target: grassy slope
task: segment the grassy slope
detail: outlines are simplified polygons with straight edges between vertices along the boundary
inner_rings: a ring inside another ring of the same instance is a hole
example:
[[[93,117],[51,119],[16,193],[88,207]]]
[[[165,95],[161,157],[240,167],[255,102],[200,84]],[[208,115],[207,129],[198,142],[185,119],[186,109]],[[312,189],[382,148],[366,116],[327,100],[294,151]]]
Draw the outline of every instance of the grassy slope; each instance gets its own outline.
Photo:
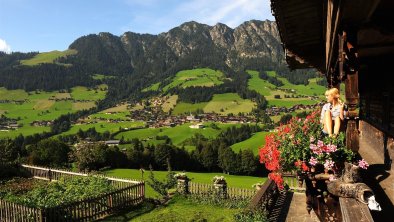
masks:
[[[188,178],[192,178],[192,182],[201,183],[212,184],[212,178],[217,175],[226,177],[227,182],[229,187],[233,187],[244,188],[252,189],[252,185],[258,182],[266,181],[266,178],[260,177],[246,176],[230,175],[219,173],[205,173],[187,172]],[[141,175],[141,171],[138,169],[114,169],[105,171],[106,175],[125,178],[142,179]],[[154,171],[155,177],[162,181],[167,175],[167,171]],[[147,184],[146,187],[146,196],[153,197],[157,195]],[[148,179],[150,172],[149,170],[146,170],[144,174],[144,180]]]
[[[74,87],[71,94],[67,93],[49,92],[30,92],[28,93],[22,90],[8,90],[4,88],[0,88],[0,100],[27,100],[22,104],[17,104],[13,102],[5,103],[0,103],[0,113],[5,114],[7,117],[16,119],[20,118],[18,123],[24,126],[16,130],[6,131],[2,131],[0,134],[0,138],[10,137],[13,138],[20,134],[27,135],[49,131],[50,127],[34,127],[29,125],[34,121],[49,120],[55,119],[61,115],[83,109],[87,109],[95,106],[95,101],[105,97],[106,91],[102,91],[98,90],[98,93],[94,93],[94,90],[88,91],[86,87]],[[89,98],[90,101],[84,102],[74,102],[70,100],[64,101],[60,101],[50,100],[50,98],[68,98],[71,96],[73,99],[78,98]],[[100,86],[104,88],[105,85]]]
[[[260,132],[256,133],[250,138],[246,140],[235,144],[230,147],[237,153],[241,150],[247,149],[251,149],[255,155],[257,155],[259,151],[259,148],[265,145],[265,136],[269,134],[269,132]]]
[[[157,91],[159,89],[160,83],[161,82],[153,84],[152,85],[142,90],[142,92],[153,91]]]
[[[191,112],[196,112],[197,109],[204,109],[204,108],[208,103],[209,102],[196,103],[194,104],[182,102],[179,102],[174,108],[173,112],[171,112],[175,115],[187,113],[188,114]]]
[[[56,51],[46,52],[40,53],[33,57],[33,58],[26,60],[20,60],[21,64],[30,66],[37,65],[43,63],[54,63],[54,60],[58,58],[63,57],[70,55],[76,54],[77,52],[76,50],[70,49],[71,50],[60,51],[54,50]]]
[[[145,125],[145,123],[143,122],[125,122],[113,123],[104,122],[100,122],[96,123],[79,125],[72,125],[71,129],[59,135],[68,135],[75,134],[81,129],[85,131],[90,128],[95,128],[97,132],[101,132],[109,131],[110,133],[114,133],[118,131],[119,131],[119,127],[123,128],[127,128],[140,127]]]
[[[299,104],[309,105],[317,103],[318,101],[307,99],[309,98],[285,98],[285,95],[292,95],[291,93],[287,93],[279,89],[291,89],[295,90],[295,95],[302,95],[311,96],[315,95],[320,96],[323,100],[323,95],[325,91],[325,87],[317,84],[316,82],[319,78],[310,79],[308,86],[302,85],[295,85],[289,82],[287,79],[277,76],[276,72],[272,71],[268,71],[267,74],[271,76],[276,77],[284,83],[284,85],[280,87],[276,87],[267,81],[260,78],[257,71],[247,70],[251,77],[248,82],[248,87],[256,91],[265,96],[268,101],[269,105],[275,106],[279,106],[290,107],[294,105]],[[274,95],[280,95],[281,99],[274,98]]]
[[[169,110],[174,108],[176,105],[178,99],[178,95],[171,95],[164,103],[163,105],[162,103],[162,110],[165,112],[169,112]]]
[[[206,128],[202,129],[192,129],[188,126],[192,125],[189,123],[170,128],[165,127],[161,128],[149,128],[134,130],[120,133],[115,137],[119,140],[122,136],[126,139],[131,139],[135,138],[144,139],[152,138],[149,143],[155,144],[161,142],[155,140],[155,136],[162,136],[167,135],[172,141],[176,145],[181,145],[182,142],[189,138],[193,137],[197,132],[208,138],[213,138],[217,136],[223,130],[229,127],[234,126],[239,126],[239,124],[215,124],[222,130],[217,130],[210,127],[210,123],[205,123]],[[188,147],[191,148],[193,147]]]
[[[163,88],[163,91],[166,91],[171,88],[178,86],[180,86],[184,88],[192,86],[205,86],[210,87],[215,85],[219,85],[223,83],[221,79],[225,77],[221,71],[217,71],[207,68],[198,68],[200,69],[185,70],[178,72],[171,83],[167,85]],[[152,89],[152,87],[155,88],[157,83],[148,88]]]
[[[229,113],[237,114],[240,112],[246,113],[251,112],[253,108],[255,105],[255,103],[249,100],[240,98],[238,94],[234,93],[227,93],[223,94],[215,94],[212,99],[204,108],[204,112],[213,112],[220,113],[225,115]],[[223,109],[223,112],[220,110]]]

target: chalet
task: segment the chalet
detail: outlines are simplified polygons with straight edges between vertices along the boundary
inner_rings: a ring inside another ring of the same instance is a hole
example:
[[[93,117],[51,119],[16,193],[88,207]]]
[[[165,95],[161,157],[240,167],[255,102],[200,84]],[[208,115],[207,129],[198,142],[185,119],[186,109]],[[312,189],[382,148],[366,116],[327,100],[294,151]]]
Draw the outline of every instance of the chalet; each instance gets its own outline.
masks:
[[[205,128],[205,125],[204,125],[200,123],[198,124],[188,126],[193,129],[200,129]]]
[[[345,83],[345,95],[348,112],[346,123],[346,146],[356,152],[369,162],[371,166],[365,176],[365,181],[373,190],[378,201],[382,207],[382,211],[372,213],[373,219],[377,221],[392,221],[392,212],[394,212],[394,169],[391,162],[394,157],[394,90],[392,76],[392,66],[394,59],[394,0],[271,0],[271,8],[275,18],[285,53],[286,61],[291,69],[315,68],[324,75],[329,86],[339,88],[341,83]],[[365,205],[347,199],[340,207],[342,212],[342,221],[371,221],[372,217]]]
[[[104,144],[110,146],[118,146],[120,142],[120,140],[107,140],[109,141],[105,141]]]

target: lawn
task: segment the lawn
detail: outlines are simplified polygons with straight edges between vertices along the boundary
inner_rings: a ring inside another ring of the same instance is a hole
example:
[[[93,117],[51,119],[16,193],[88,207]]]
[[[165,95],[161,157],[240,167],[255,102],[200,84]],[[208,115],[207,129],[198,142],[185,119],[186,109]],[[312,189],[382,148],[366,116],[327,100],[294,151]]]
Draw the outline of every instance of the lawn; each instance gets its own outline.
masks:
[[[20,61],[22,65],[26,65],[31,66],[37,65],[43,63],[54,63],[56,59],[61,57],[65,57],[69,55],[73,55],[77,53],[77,51],[72,49],[68,49],[70,50],[60,51],[56,51],[58,50],[53,51],[40,53],[33,57],[33,58],[26,60],[22,60]]]
[[[187,176],[192,179],[192,182],[210,184],[212,183],[212,178],[217,175],[225,177],[229,187],[234,187],[252,189],[252,185],[259,182],[263,182],[267,179],[264,177],[243,176],[235,175],[230,175],[219,173],[212,173],[190,172],[186,172]],[[108,170],[104,172],[106,175],[111,176],[125,178],[137,179],[141,179],[148,180],[150,172],[147,168],[144,173],[144,177],[142,179],[141,171],[138,169],[111,169],[113,170]],[[155,197],[158,195],[150,186],[146,184],[146,197]],[[153,171],[156,178],[162,180],[167,176],[167,171]]]
[[[238,94],[234,93],[226,93],[224,94],[215,94],[212,99],[204,108],[204,112],[213,112],[222,114],[226,115],[230,113],[232,113],[236,115],[241,112],[242,113],[250,113],[255,106],[255,103],[250,100],[246,99],[242,99]]]
[[[261,147],[265,145],[265,136],[271,133],[269,132],[260,132],[256,133],[250,138],[246,140],[235,144],[230,147],[237,153],[241,150],[248,149],[252,150],[255,155],[258,155],[259,149]]]
[[[102,221],[125,221],[146,222],[150,221],[159,222],[196,221],[204,221],[208,222],[213,221],[219,221],[228,222],[233,221],[234,214],[238,213],[241,209],[230,209],[222,207],[204,204],[197,203],[186,198],[181,196],[176,196],[170,200],[168,204],[156,208],[152,203],[146,202],[139,206],[129,210],[125,213],[120,214],[103,219]]]
[[[223,73],[220,71],[216,71],[209,68],[198,68],[200,69],[185,70],[178,72],[171,83],[163,87],[163,91],[167,91],[168,89],[173,88],[179,86],[185,88],[193,86],[202,86],[211,87],[215,85],[219,85],[223,83],[222,79],[225,78]],[[149,87],[147,88],[149,89],[156,88],[157,86],[155,84]]]

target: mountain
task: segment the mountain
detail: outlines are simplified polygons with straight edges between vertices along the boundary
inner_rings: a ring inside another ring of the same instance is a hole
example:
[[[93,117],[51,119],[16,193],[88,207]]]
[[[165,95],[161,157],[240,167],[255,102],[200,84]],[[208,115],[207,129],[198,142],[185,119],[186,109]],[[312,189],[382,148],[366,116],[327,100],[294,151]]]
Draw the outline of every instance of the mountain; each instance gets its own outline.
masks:
[[[154,83],[166,81],[170,77],[174,76],[178,71],[200,67],[206,67],[223,71],[226,75],[234,80],[240,79],[243,84],[249,76],[243,71],[247,69],[262,70],[274,70],[294,83],[307,82],[307,78],[316,74],[304,75],[290,74],[285,65],[283,52],[276,23],[272,21],[266,21],[250,20],[233,29],[221,23],[211,26],[192,21],[185,23],[166,32],[156,35],[127,32],[119,36],[104,32],[80,37],[71,44],[68,51],[78,53],[71,53],[31,66],[21,65],[20,61],[30,59],[40,55],[36,53],[15,53],[8,55],[0,52],[0,85],[10,89],[21,88],[30,91],[37,89],[49,90],[68,89],[76,85],[92,86],[104,81],[110,86],[108,96],[118,99],[122,99],[136,95],[140,95],[141,90]],[[93,74],[98,74],[118,77],[109,79],[99,80],[93,78]],[[28,62],[23,64],[32,64]]]

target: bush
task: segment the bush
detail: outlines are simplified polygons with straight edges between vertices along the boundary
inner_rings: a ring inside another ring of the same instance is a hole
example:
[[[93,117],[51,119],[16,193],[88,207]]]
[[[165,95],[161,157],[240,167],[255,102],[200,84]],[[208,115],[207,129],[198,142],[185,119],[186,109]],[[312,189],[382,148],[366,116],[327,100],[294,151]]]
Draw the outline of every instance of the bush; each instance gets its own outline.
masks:
[[[264,222],[268,221],[266,213],[261,211],[255,210],[257,211],[245,210],[234,215],[234,220],[238,222],[253,222],[257,221],[260,222]]]
[[[5,200],[29,206],[30,207],[54,207],[58,205],[72,202],[87,198],[94,197],[106,193],[116,190],[110,183],[107,179],[99,177],[62,177],[59,181],[53,182],[46,184],[41,184],[34,188],[34,189],[22,194],[8,192],[4,197]]]

